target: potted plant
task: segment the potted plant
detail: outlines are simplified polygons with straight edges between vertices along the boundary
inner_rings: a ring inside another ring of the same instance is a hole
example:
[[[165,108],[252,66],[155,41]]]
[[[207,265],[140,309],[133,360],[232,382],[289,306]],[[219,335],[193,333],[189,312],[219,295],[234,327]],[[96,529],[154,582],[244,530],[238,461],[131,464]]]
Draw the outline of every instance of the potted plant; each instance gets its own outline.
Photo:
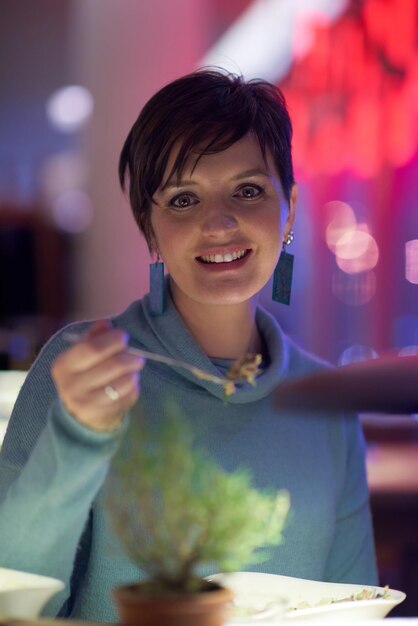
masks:
[[[250,474],[242,468],[230,474],[219,467],[213,459],[195,445],[192,428],[172,405],[167,407],[162,425],[149,424],[144,416],[136,416],[130,435],[114,462],[110,473],[109,510],[115,529],[130,557],[147,575],[147,581],[117,588],[114,593],[121,620],[125,625],[148,626],[220,626],[227,618],[233,593],[198,575],[200,567],[208,565],[219,571],[233,571],[250,562],[261,561],[265,555],[257,549],[279,544],[290,504],[287,492],[258,491],[252,486]]]

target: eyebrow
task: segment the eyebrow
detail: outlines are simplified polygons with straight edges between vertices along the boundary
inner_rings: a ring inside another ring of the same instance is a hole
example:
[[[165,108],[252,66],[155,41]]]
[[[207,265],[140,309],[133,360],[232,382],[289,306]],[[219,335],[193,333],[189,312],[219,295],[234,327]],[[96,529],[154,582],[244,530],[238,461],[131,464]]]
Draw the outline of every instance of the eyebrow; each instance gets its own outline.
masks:
[[[269,178],[271,177],[271,173],[268,170],[257,168],[246,170],[232,177],[231,180],[241,180],[253,176],[261,176]],[[163,190],[175,188],[179,188],[185,186],[195,186],[199,184],[195,181],[186,179],[175,180],[177,179],[171,179],[162,187],[162,191]]]

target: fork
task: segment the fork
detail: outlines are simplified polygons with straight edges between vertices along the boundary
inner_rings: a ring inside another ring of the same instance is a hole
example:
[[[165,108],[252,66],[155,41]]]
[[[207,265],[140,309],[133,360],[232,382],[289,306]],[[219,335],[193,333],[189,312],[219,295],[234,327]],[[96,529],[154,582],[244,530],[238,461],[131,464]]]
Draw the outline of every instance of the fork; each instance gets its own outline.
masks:
[[[176,359],[130,346],[129,344],[126,349],[127,353],[144,358],[145,359],[165,364],[171,367],[176,367],[184,369],[192,373],[197,378],[201,380],[207,380],[223,386],[225,395],[228,396],[233,394],[236,389],[234,382],[231,378],[222,377],[211,374],[201,369],[186,362]],[[65,332],[63,336],[66,341],[73,344],[82,339],[82,335],[77,333]],[[243,379],[238,377],[233,379],[237,381]]]

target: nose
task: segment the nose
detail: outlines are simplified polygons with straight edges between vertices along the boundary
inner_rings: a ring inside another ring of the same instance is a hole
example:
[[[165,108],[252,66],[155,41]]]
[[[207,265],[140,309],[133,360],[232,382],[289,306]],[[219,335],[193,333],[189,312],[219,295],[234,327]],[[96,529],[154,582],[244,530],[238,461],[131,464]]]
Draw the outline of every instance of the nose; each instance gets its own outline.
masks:
[[[201,226],[203,235],[210,237],[221,237],[225,235],[228,235],[238,229],[238,221],[233,211],[222,203],[214,203],[205,211]]]

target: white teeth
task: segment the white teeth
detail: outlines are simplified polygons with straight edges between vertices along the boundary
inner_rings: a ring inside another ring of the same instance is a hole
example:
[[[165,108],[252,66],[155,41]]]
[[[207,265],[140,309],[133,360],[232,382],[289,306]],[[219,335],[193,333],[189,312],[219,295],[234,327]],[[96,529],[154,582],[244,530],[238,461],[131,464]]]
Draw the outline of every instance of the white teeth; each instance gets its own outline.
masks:
[[[231,253],[220,254],[204,256],[200,257],[204,262],[209,263],[226,263],[242,258],[245,254],[247,250],[242,250]]]

